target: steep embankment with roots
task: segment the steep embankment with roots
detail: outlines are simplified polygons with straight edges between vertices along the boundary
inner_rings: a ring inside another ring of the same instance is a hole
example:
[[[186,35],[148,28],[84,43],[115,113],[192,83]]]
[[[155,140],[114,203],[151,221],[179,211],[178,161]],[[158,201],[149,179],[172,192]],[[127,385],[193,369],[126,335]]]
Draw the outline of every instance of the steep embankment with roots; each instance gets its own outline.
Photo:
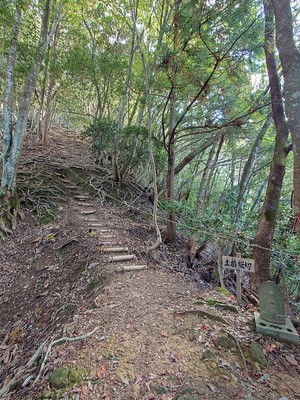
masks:
[[[246,304],[237,308],[234,298],[192,282],[186,277],[185,256],[170,252],[164,246],[149,257],[145,250],[154,238],[154,232],[149,223],[149,206],[142,194],[136,199],[138,188],[129,183],[123,188],[106,180],[107,171],[101,171],[95,167],[90,154],[89,143],[82,140],[73,132],[58,128],[52,131],[50,146],[43,148],[34,143],[34,137],[27,137],[18,177],[23,206],[27,210],[25,220],[19,224],[17,231],[2,244],[0,252],[0,296],[0,398],[19,399],[162,399],[166,400],[235,399],[298,399],[300,393],[298,348],[256,335],[254,330],[252,309]]]

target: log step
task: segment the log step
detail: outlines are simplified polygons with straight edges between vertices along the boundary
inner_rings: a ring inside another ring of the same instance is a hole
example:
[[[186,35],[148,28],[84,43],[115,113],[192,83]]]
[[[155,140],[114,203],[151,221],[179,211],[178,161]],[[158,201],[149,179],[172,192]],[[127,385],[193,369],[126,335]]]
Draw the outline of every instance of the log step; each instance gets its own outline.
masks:
[[[147,268],[147,265],[133,265],[131,266],[121,266],[116,269],[117,272],[127,272],[134,271],[143,270]]]
[[[118,252],[126,252],[128,251],[128,247],[103,247],[103,252],[109,253]]]
[[[82,215],[86,215],[95,214],[96,212],[96,210],[91,210],[87,211],[81,211],[80,214]]]
[[[87,220],[90,222],[94,222],[88,225],[90,226],[97,227],[103,227],[104,224],[103,223],[95,222],[93,221],[99,221],[99,219],[94,219],[96,220]]]
[[[84,218],[84,220],[90,222],[95,222],[100,220],[97,218]]]
[[[98,228],[97,231],[101,233],[108,233],[112,232],[112,230],[105,228],[103,228],[99,229],[97,224],[95,227],[95,224],[88,224],[88,226],[94,228]]]
[[[135,259],[135,255],[120,255],[118,256],[112,256],[108,258],[108,261],[111,262],[125,261],[129,261]]]
[[[90,200],[90,197],[88,196],[80,195],[76,195],[73,197],[77,200],[81,201]]]
[[[82,202],[78,202],[77,205],[79,206],[94,207],[94,204],[92,203]]]
[[[112,241],[101,241],[100,246],[102,247],[113,246],[117,246],[121,244],[121,243],[116,242],[115,240],[110,240]]]

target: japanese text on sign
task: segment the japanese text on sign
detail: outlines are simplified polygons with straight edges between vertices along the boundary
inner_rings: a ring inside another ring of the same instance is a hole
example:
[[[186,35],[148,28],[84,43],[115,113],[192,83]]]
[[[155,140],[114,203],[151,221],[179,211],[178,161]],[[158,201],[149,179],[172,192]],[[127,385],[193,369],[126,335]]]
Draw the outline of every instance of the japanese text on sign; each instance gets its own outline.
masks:
[[[235,270],[240,269],[241,271],[248,272],[254,272],[255,268],[254,265],[254,261],[253,259],[235,258],[236,257],[223,256],[222,259],[222,267],[225,268]]]

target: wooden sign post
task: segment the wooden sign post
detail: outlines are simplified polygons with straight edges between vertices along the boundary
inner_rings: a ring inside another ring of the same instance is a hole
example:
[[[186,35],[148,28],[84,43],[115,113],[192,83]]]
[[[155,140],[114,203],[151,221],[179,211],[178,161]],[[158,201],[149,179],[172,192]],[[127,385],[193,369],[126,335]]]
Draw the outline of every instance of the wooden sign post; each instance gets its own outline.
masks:
[[[238,304],[240,304],[242,300],[242,287],[241,289],[242,273],[245,272],[249,272],[253,273],[255,270],[254,260],[252,259],[247,259],[241,258],[241,254],[237,252],[236,257],[223,256],[222,259],[222,267],[228,269],[235,270],[236,272],[236,282],[237,290],[236,295]]]

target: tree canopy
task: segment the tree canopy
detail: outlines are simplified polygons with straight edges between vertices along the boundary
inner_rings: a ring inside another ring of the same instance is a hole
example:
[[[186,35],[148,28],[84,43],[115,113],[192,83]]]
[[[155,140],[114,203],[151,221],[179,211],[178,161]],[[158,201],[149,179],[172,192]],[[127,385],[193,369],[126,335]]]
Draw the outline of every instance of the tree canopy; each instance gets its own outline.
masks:
[[[282,255],[296,268],[295,254],[300,248],[295,232],[300,236],[299,109],[299,41],[296,34],[299,30],[299,4],[288,0],[247,0],[233,1],[205,0],[141,0],[95,1],[47,0],[39,1],[21,0],[9,1],[1,0],[0,5],[1,46],[0,58],[1,127],[3,131],[1,155],[2,165],[1,194],[2,203],[0,228],[3,236],[14,229],[18,211],[16,179],[18,162],[26,129],[30,129],[45,146],[51,138],[48,134],[51,125],[62,125],[75,129],[92,138],[95,161],[112,170],[112,179],[123,182],[132,178],[142,187],[155,189],[166,224],[164,239],[171,245],[175,245],[177,232],[181,231],[198,241],[214,238],[224,249],[229,242],[251,258],[254,246],[258,260],[263,250],[268,253],[267,277],[270,273],[269,262],[276,269],[280,263],[278,255]],[[272,220],[273,230],[266,244],[256,236],[258,227],[266,226],[266,211],[268,221]],[[281,101],[281,128],[285,123],[284,144],[278,154],[280,131],[275,115],[274,105]],[[270,194],[275,158],[282,177]],[[269,196],[271,208],[267,210],[265,200]],[[273,76],[270,75],[270,59],[273,64]],[[155,168],[150,169],[150,157]],[[276,77],[277,92],[273,89]]]

